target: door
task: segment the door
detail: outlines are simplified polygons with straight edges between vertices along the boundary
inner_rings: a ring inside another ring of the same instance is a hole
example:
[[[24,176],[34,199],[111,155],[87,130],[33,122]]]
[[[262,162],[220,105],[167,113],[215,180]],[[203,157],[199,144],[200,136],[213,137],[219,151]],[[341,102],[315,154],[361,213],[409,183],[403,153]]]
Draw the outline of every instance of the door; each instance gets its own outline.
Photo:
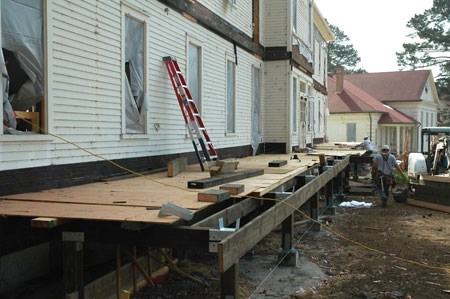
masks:
[[[347,142],[356,142],[356,123],[347,123]]]

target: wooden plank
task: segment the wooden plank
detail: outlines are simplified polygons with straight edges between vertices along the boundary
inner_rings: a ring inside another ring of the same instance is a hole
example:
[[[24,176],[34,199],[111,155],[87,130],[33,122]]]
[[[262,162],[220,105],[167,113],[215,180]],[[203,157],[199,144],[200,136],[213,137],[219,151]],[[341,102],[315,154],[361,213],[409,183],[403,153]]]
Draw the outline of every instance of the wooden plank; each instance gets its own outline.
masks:
[[[180,157],[169,162],[167,166],[167,176],[169,177],[173,177],[177,175],[183,171],[187,169],[187,158],[185,157]]]
[[[420,175],[420,180],[422,181],[437,182],[446,183],[450,184],[450,177],[446,176],[434,176],[424,175]]]
[[[198,193],[198,201],[210,202],[217,203],[230,198],[230,192],[227,190],[209,190],[204,192]]]
[[[279,167],[283,166],[287,164],[287,160],[272,160],[274,161],[270,161],[268,164],[269,167]]]
[[[0,215],[9,216],[44,217],[49,217],[73,219],[100,220],[134,222],[150,222],[168,224],[176,222],[180,218],[173,216],[158,217],[159,210],[148,210],[143,207],[109,206],[100,206],[80,204],[36,202],[19,201],[9,200],[0,200]]]
[[[41,228],[52,228],[63,224],[70,221],[70,220],[62,218],[55,218],[43,217],[39,217],[31,220],[31,225],[32,227]]]
[[[248,170],[243,170],[233,173],[229,174],[219,175],[214,177],[202,179],[192,181],[188,181],[188,188],[192,188],[201,189],[212,187],[234,181],[246,178],[263,175],[265,170],[259,169],[250,169]]]
[[[219,187],[220,190],[228,190],[230,193],[230,195],[237,195],[240,193],[244,192],[245,188],[245,185],[243,184],[226,184],[224,185]]]
[[[446,206],[432,203],[427,202],[408,198],[406,202],[408,204],[416,206],[425,208],[439,211],[447,213],[450,213],[450,206]]]
[[[339,173],[343,171],[349,164],[349,157],[346,157],[332,168],[317,177],[284,200],[287,204],[279,202],[265,212],[257,217],[234,233],[222,241],[218,243],[219,263],[219,272],[223,273],[227,270],[252,248],[263,238],[286,219],[290,214],[294,213],[293,207],[299,207],[302,205],[330,181]]]

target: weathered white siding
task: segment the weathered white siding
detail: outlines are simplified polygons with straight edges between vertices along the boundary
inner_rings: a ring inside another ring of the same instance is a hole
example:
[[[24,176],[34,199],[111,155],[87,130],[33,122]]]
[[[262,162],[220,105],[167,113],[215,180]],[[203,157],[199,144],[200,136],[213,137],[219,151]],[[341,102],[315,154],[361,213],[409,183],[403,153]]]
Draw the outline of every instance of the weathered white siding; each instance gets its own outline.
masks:
[[[312,27],[312,15],[309,14],[310,4],[310,0],[299,0],[297,4],[297,34],[304,43],[310,49],[312,49],[312,38],[311,40],[312,31],[310,31]]]
[[[269,0],[271,1],[263,0],[260,5],[264,5],[264,15],[263,17],[265,22],[264,27],[263,44],[267,47],[278,47],[287,46],[287,41],[288,27],[290,31],[291,26],[289,22],[290,18],[288,13],[290,1],[284,0]]]
[[[289,120],[287,113],[288,112],[287,101],[289,100],[288,83],[289,77],[288,75],[289,61],[269,61],[265,63],[265,84],[264,88],[265,92],[265,105],[264,103],[265,111],[265,129],[264,142],[272,142],[279,143],[286,142],[287,130],[287,123]]]
[[[232,0],[196,0],[200,3],[206,7],[214,13],[218,15],[246,34],[251,38],[253,33],[252,6],[252,0],[237,0],[234,5]]]
[[[50,106],[49,131],[75,143],[99,155],[112,159],[159,155],[193,151],[192,144],[186,134],[184,122],[162,58],[169,55],[176,57],[181,69],[185,74],[187,35],[202,43],[203,73],[203,100],[202,113],[205,124],[216,148],[249,145],[251,137],[252,65],[263,67],[261,61],[242,49],[237,49],[236,88],[236,134],[225,136],[225,108],[226,56],[234,57],[233,45],[173,10],[165,11],[166,6],[157,1],[112,1],[108,0],[90,1],[72,1],[48,1],[51,8],[51,17],[48,21],[48,35],[51,42],[48,52],[51,57],[48,68],[52,83],[49,87]],[[143,11],[148,23],[147,52],[148,132],[147,136],[122,136],[122,95],[121,28],[122,12],[120,2],[128,3],[132,10]],[[51,136],[5,136],[0,136],[1,170],[60,164],[85,162],[99,160],[71,144]],[[245,1],[237,1],[243,5],[241,12],[246,10]]]

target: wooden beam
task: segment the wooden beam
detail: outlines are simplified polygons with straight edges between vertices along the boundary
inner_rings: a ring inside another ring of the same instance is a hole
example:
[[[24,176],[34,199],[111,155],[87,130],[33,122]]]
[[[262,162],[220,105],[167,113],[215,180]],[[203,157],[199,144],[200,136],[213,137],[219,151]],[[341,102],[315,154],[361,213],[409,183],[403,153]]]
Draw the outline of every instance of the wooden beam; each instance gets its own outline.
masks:
[[[280,167],[286,165],[287,165],[287,160],[272,160],[274,161],[270,161],[268,164],[269,167]]]
[[[198,193],[198,201],[206,202],[210,202],[217,203],[225,200],[230,198],[230,192],[227,190],[209,190],[207,191]]]
[[[187,166],[187,158],[185,157],[181,157],[170,161],[167,165],[167,176],[169,177],[173,177],[177,175],[183,171],[186,170]]]
[[[237,195],[240,193],[244,192],[245,188],[245,185],[243,184],[226,184],[219,187],[220,190],[228,190],[230,193],[230,195]]]
[[[428,202],[419,200],[416,200],[408,198],[406,202],[411,205],[412,205],[425,208],[439,211],[447,213],[450,213],[450,206],[446,206]]]
[[[52,228],[63,224],[71,220],[63,218],[38,217],[31,220],[31,226],[37,228]]]
[[[261,43],[260,42],[260,13],[259,15],[260,9],[260,0],[252,0],[252,12],[253,30],[253,34],[252,41],[257,44]]]
[[[262,175],[264,174],[264,170],[260,169],[249,169],[247,170],[243,170],[239,171],[229,174],[225,174],[212,177],[192,181],[188,181],[188,188],[202,189],[216,186],[234,181],[252,177]]]
[[[246,215],[262,206],[262,201],[254,199],[244,199],[244,200],[225,209],[220,211],[219,212],[204,219],[192,225],[191,227],[200,227],[217,228],[219,219],[222,218],[224,219],[224,225],[227,226],[235,222],[239,218],[241,218]]]
[[[300,207],[310,198],[338,174],[342,172],[349,163],[349,157],[347,157],[335,165],[335,166],[314,179],[306,185],[295,192],[283,201],[290,205],[279,202],[262,214],[258,216],[237,231],[232,235],[218,243],[219,261],[219,272],[224,273],[263,238],[283,221],[291,214],[295,212],[292,207]]]
[[[253,54],[256,54],[262,57],[264,56],[264,49],[260,44],[253,41],[251,37],[247,36],[248,35],[224,19],[214,13],[203,5],[196,1],[184,0],[158,0],[162,3],[182,14],[185,13],[195,19],[197,23],[229,41],[234,43],[245,50]]]

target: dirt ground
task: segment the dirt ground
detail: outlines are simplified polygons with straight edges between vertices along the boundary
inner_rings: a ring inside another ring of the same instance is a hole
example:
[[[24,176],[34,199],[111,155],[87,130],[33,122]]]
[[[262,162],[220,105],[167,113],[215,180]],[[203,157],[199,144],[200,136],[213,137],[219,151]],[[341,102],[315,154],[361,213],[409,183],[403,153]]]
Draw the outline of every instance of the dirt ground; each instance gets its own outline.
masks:
[[[363,298],[371,299],[398,298],[450,298],[450,214],[421,208],[389,200],[387,208],[382,208],[377,197],[347,196],[344,201],[355,200],[375,203],[371,208],[337,208],[334,216],[322,216],[322,220],[326,225],[318,232],[307,231],[310,224],[299,220],[295,227],[296,233],[294,241],[299,254],[297,266],[277,266],[281,235],[279,231],[272,232],[251,251],[240,260],[240,294],[242,298]],[[158,298],[219,298],[219,275],[217,271],[217,258],[213,255],[191,254],[189,259],[180,262],[180,268],[203,281],[203,284],[195,283],[173,272],[157,285],[157,289],[145,289],[132,297],[137,299]]]

